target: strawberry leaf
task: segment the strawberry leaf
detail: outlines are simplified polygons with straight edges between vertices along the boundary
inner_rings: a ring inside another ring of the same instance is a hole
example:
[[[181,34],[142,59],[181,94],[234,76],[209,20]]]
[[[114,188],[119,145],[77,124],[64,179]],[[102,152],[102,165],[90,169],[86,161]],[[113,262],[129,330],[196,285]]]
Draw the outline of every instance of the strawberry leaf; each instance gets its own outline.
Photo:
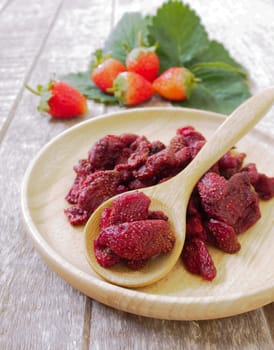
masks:
[[[49,112],[50,108],[48,101],[52,96],[51,87],[52,89],[52,81],[51,81],[46,85],[44,86],[39,84],[38,86],[37,84],[37,91],[40,96],[40,102],[37,108],[39,112]]]
[[[86,72],[71,73],[61,77],[60,79],[70,84],[80,91],[87,99],[95,100],[94,101],[106,104],[114,104],[118,103],[118,101],[114,96],[103,93],[100,89],[99,90],[96,86],[91,80],[89,71],[84,71]]]
[[[250,96],[248,85],[243,72],[239,69],[222,62],[210,62],[208,63],[203,63],[197,64],[192,67],[192,72],[195,76],[197,78],[201,79],[201,81],[194,90],[190,98],[180,104],[181,106],[209,110],[221,113],[227,114],[231,113],[234,109]]]
[[[208,62],[222,62],[227,64],[233,67],[240,69],[245,76],[246,72],[242,65],[232,58],[229,53],[222,44],[218,42],[215,40],[210,40],[209,43],[208,47],[194,57],[188,64],[188,66],[190,66],[197,63]]]
[[[165,70],[173,66],[182,66],[208,48],[209,42],[207,34],[198,16],[189,6],[184,4],[180,1],[169,1],[157,10],[157,14],[151,19],[151,23],[149,26],[150,39],[151,43],[157,42],[159,46],[157,52],[159,56],[161,64],[161,71]]]
[[[103,50],[104,55],[111,52],[113,58],[115,58],[125,63],[125,59],[128,52],[129,51],[138,46],[138,35],[141,31],[142,35],[142,40],[145,45],[147,42],[147,38],[148,32],[147,27],[150,20],[149,16],[144,19],[140,13],[131,12],[133,13],[125,13],[112,31],[105,43]]]

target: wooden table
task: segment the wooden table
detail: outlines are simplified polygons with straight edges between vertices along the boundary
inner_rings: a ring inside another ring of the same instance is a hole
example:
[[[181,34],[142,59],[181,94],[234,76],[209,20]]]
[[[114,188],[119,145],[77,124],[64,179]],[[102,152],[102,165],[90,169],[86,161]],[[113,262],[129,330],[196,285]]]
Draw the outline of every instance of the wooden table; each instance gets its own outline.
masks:
[[[36,252],[28,236],[20,211],[20,189],[23,176],[29,163],[42,146],[55,136],[75,124],[79,123],[79,118],[67,122],[53,121],[37,113],[35,97],[25,90],[24,83],[34,86],[47,81],[54,72],[63,73],[85,69],[92,51],[101,46],[111,29],[125,11],[142,11],[150,14],[164,1],[128,0],[47,0],[0,0],[0,190],[1,196],[0,241],[0,350],[35,349],[190,349],[274,349],[274,304],[267,305],[259,309],[229,318],[204,321],[170,321],[146,318],[115,310],[90,299],[73,288],[52,272]],[[234,57],[246,67],[250,75],[253,93],[274,83],[274,2],[270,0],[242,0],[237,2],[230,0],[214,0],[208,1],[194,0],[188,1],[201,17],[210,35],[224,43]],[[89,113],[85,118],[91,118],[113,109],[89,101]],[[263,127],[274,136],[274,121],[273,114],[266,117]]]

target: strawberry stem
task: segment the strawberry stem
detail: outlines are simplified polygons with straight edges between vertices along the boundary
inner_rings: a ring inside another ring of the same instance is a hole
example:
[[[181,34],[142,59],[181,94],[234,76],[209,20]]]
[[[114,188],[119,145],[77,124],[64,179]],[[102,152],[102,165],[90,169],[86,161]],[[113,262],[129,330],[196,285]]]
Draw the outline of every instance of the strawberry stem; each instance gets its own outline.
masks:
[[[106,91],[108,93],[114,93],[115,89],[114,91],[114,87],[109,87],[111,88],[107,88]]]
[[[140,31],[139,30],[137,39],[138,47],[142,47],[143,45],[142,36],[142,32]]]
[[[193,79],[195,83],[199,83],[202,82],[202,79],[194,77],[194,79]]]
[[[26,89],[27,89],[34,94],[38,96],[41,96],[41,93],[39,91],[35,90],[31,87],[28,85],[26,84],[24,85]]]

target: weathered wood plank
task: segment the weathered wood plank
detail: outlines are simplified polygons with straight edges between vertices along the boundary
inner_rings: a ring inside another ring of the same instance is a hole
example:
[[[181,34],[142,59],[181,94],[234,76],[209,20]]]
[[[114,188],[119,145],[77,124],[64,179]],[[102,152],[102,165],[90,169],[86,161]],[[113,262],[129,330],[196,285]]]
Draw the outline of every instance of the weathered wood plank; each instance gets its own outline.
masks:
[[[241,316],[207,321],[167,321],[141,317],[114,310],[94,302],[92,309],[92,316],[90,342],[90,349],[145,349],[154,350],[161,349],[187,349],[191,350],[206,349],[217,350],[222,349],[226,350],[259,349],[273,349],[268,330],[261,311],[248,313]]]
[[[16,106],[21,97],[22,92],[24,88],[24,83],[28,78],[33,63],[39,54],[42,47],[57,13],[61,2],[60,1],[52,2],[45,2],[39,1],[32,3],[18,0],[9,3],[7,7],[0,13],[0,73],[1,71],[0,84],[1,101],[0,108],[0,140],[8,127],[11,121],[13,113],[12,108],[16,108]]]
[[[270,334],[272,338],[272,342],[274,343],[274,303],[271,303],[263,308],[263,311],[266,318],[266,322],[268,323],[268,328],[270,332]]]
[[[5,8],[11,4],[12,0],[1,0],[0,3],[0,15],[2,11],[4,11]]]
[[[101,25],[101,32],[107,31],[110,24],[111,10],[108,2],[96,4],[81,0],[64,3],[58,14],[58,18],[54,17],[60,2],[31,3],[27,1],[18,1],[18,7],[12,6],[7,8],[8,17],[0,25],[6,24],[11,30],[15,43],[10,49],[8,57],[2,56],[5,65],[9,59],[14,66],[4,66],[5,77],[2,78],[1,96],[9,96],[9,100],[0,113],[9,113],[10,122],[4,131],[4,136],[0,149],[1,166],[0,179],[0,192],[5,195],[5,201],[1,201],[0,207],[1,213],[1,239],[0,308],[0,349],[80,349],[82,345],[85,317],[86,298],[55,275],[41,260],[28,239],[20,212],[20,187],[25,170],[31,159],[44,144],[53,136],[82,119],[66,122],[51,121],[47,116],[42,117],[36,110],[37,99],[24,89],[21,97],[20,91],[24,82],[31,75],[31,84],[47,82],[52,72],[63,73],[63,72],[82,69],[87,62],[91,52],[102,36],[94,31]],[[43,18],[48,18],[48,22],[39,21],[29,14],[27,15],[28,24],[25,28],[23,24],[26,20],[16,12],[21,8],[34,7],[38,17],[43,12]],[[26,71],[18,58],[21,54],[20,39],[23,44],[30,40],[33,45],[25,45],[25,62],[28,67]],[[42,25],[48,27],[43,33],[44,42],[41,43],[39,35],[33,35],[28,39],[29,32]],[[101,105],[96,111],[96,105],[91,104],[92,109],[87,118],[103,111]],[[21,73],[11,78],[8,74],[18,66]],[[12,30],[17,15],[18,24],[17,29]],[[9,87],[7,94],[5,85]],[[99,15],[104,12],[104,17]],[[38,49],[34,47],[36,42]],[[16,83],[17,88],[12,84]]]

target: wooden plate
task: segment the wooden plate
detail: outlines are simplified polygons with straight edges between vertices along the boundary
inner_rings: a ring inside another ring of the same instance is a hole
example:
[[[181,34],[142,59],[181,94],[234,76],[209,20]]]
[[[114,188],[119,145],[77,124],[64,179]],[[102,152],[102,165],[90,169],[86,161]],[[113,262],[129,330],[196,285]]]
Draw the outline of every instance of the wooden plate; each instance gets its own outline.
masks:
[[[99,117],[89,120],[69,129],[54,139],[44,147],[30,165],[25,175],[22,191],[22,206],[24,218],[35,246],[48,265],[65,280],[86,295],[112,307],[139,315],[165,319],[182,320],[193,320],[225,317],[245,312],[274,301],[274,278],[273,255],[274,248],[273,205],[274,201],[261,202],[262,217],[254,227],[239,237],[242,247],[238,253],[231,255],[223,253],[213,248],[209,248],[217,269],[217,276],[212,282],[208,282],[186,271],[181,262],[177,263],[171,273],[162,280],[150,286],[134,290],[116,286],[104,281],[92,271],[85,256],[82,227],[74,228],[68,223],[63,211],[67,204],[64,198],[72,183],[75,175],[72,169],[79,159],[86,158],[88,151],[95,141],[109,133],[118,135],[127,132],[132,132],[147,136],[151,140],[160,140],[167,144],[178,128],[185,125],[192,125],[208,137],[222,121],[224,117],[218,114],[195,110],[170,107],[162,108],[145,108],[128,110]],[[255,129],[237,144],[239,150],[248,154],[246,162],[255,162],[260,171],[274,177],[273,155],[274,151],[274,139]]]

